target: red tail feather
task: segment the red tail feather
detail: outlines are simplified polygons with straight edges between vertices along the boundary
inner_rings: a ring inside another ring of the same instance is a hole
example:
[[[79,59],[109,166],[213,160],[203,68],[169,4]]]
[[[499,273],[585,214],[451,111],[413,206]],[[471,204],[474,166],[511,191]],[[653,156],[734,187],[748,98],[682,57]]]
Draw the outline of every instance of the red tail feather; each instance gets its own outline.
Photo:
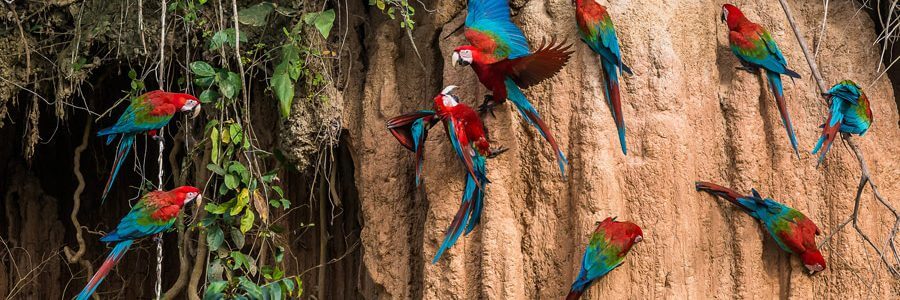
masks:
[[[566,300],[576,300],[580,299],[583,293],[584,292],[580,292],[572,291],[567,295]]]

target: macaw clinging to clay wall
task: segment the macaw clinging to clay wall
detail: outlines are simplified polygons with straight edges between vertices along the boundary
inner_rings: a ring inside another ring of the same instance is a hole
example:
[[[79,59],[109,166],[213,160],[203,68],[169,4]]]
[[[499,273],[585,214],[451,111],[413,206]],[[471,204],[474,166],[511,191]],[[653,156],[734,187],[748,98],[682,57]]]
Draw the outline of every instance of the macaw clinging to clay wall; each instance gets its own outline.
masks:
[[[572,286],[566,300],[574,300],[579,299],[592,283],[610,272],[624,263],[625,256],[635,244],[643,240],[643,234],[640,227],[630,222],[619,222],[612,218],[608,218],[599,223],[592,236],[583,256],[580,272]]]
[[[741,69],[754,73],[761,68],[766,74],[782,119],[795,154],[799,157],[799,152],[796,137],[784,97],[781,75],[786,75],[793,78],[800,78],[799,74],[787,68],[787,63],[781,51],[768,31],[760,25],[749,21],[738,8],[730,4],[724,4],[721,19],[726,22],[729,29],[729,41],[731,49],[743,65]]]
[[[617,129],[622,153],[627,154],[627,147],[625,135],[626,130],[620,94],[619,79],[620,72],[632,74],[630,68],[623,62],[620,48],[614,25],[610,16],[605,7],[594,0],[572,0],[576,7],[576,18],[578,26],[578,32],[582,40],[591,50],[599,55],[603,72],[607,80],[604,91]]]
[[[97,136],[107,136],[107,144],[111,143],[117,136],[121,136],[110,176],[103,191],[102,198],[104,202],[122,165],[124,159],[130,151],[135,139],[136,135],[147,132],[155,138],[157,131],[167,125],[177,111],[194,111],[194,116],[199,114],[201,106],[199,100],[192,95],[181,93],[173,93],[156,90],[141,95],[132,99],[130,104],[114,126],[100,130]]]
[[[869,101],[866,95],[857,84],[849,80],[845,80],[832,87],[826,94],[831,101],[831,105],[828,118],[823,126],[823,131],[822,135],[813,149],[812,154],[818,153],[824,144],[825,148],[818,158],[818,165],[823,161],[831,146],[838,132],[862,135],[866,133],[874,120]]]
[[[460,208],[447,230],[443,241],[432,262],[435,263],[446,250],[453,246],[460,235],[470,233],[479,222],[484,200],[484,188],[489,182],[486,175],[486,159],[502,153],[504,149],[492,149],[486,136],[483,124],[475,110],[460,101],[453,93],[455,86],[448,86],[434,98],[433,111],[420,111],[395,117],[388,121],[388,128],[401,144],[416,154],[416,181],[419,185],[423,164],[424,143],[428,131],[437,121],[442,121],[454,151],[466,169],[466,182]]]
[[[742,195],[733,190],[715,184],[704,182],[696,182],[697,191],[704,191],[724,199],[736,205],[752,217],[762,222],[768,232],[780,247],[785,251],[799,256],[804,265],[810,274],[824,270],[826,266],[825,260],[817,247],[815,237],[821,233],[815,224],[800,212],[783,204],[767,198],[762,198],[756,190],[752,190],[752,195]]]
[[[113,267],[118,263],[135,240],[154,235],[169,230],[174,224],[178,214],[184,205],[200,197],[200,190],[191,186],[183,186],[169,191],[153,191],[145,194],[123,219],[119,223],[116,230],[99,239],[104,242],[116,244],[107,258],[80,293],[76,296],[76,300],[88,300]]]
[[[515,105],[522,117],[535,127],[550,144],[555,152],[561,172],[565,177],[565,167],[567,160],[549,128],[519,88],[529,88],[555,75],[566,64],[572,53],[569,49],[570,45],[552,43],[543,45],[536,51],[532,53],[522,31],[510,20],[510,8],[507,0],[470,0],[468,4],[468,13],[465,23],[465,36],[470,44],[458,47],[454,51],[451,59],[453,65],[471,65],[481,83],[491,91],[492,95],[486,95],[484,103],[479,109],[483,112],[490,112],[493,108],[508,99]]]

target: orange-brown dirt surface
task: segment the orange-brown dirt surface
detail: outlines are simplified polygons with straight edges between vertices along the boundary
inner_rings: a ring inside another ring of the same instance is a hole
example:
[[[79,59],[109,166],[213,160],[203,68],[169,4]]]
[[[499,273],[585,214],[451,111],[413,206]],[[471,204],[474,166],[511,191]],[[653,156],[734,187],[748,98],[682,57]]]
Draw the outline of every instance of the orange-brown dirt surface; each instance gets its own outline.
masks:
[[[621,154],[612,120],[604,99],[598,58],[575,36],[574,8],[569,0],[512,1],[514,19],[535,47],[542,39],[565,38],[574,44],[575,54],[559,75],[525,92],[547,121],[570,160],[568,181],[560,177],[551,149],[531,126],[507,103],[485,122],[493,142],[511,150],[487,163],[490,183],[481,224],[449,250],[436,265],[430,263],[460,202],[464,174],[440,126],[428,137],[423,188],[415,188],[413,155],[394,141],[384,125],[387,118],[414,110],[430,108],[432,97],[445,85],[459,85],[458,94],[471,106],[479,105],[485,92],[470,68],[450,67],[451,50],[465,42],[461,33],[443,39],[465,20],[465,1],[425,2],[435,12],[418,11],[414,38],[425,68],[420,64],[406,34],[394,21],[372,22],[365,37],[350,32],[350,81],[343,92],[343,122],[349,132],[364,225],[361,235],[365,266],[375,286],[370,295],[385,299],[552,299],[564,296],[577,273],[581,256],[594,223],[610,215],[642,225],[646,239],[635,247],[622,265],[588,291],[586,298],[882,298],[900,298],[900,280],[892,277],[874,251],[848,226],[823,252],[829,264],[826,272],[808,277],[800,261],[781,251],[756,222],[727,203],[694,191],[694,180],[714,181],[746,192],[752,188],[804,212],[828,235],[851,213],[860,169],[851,151],[838,140],[821,168],[809,152],[819,135],[826,110],[779,1],[736,1],[749,18],[769,28],[791,67],[804,78],[785,82],[785,94],[801,148],[801,160],[794,156],[771,95],[762,77],[734,69],[740,65],[727,46],[727,27],[719,21],[721,1],[673,0],[629,0],[605,1],[616,24],[625,59],[636,75],[623,79],[623,107],[628,129],[629,156]],[[883,196],[895,207],[900,207],[900,132],[893,86],[887,77],[878,78],[880,48],[871,18],[852,1],[830,1],[826,27],[822,28],[825,7],[821,1],[788,1],[807,40],[817,46],[817,61],[828,85],[849,78],[861,84],[871,100],[876,122],[865,137],[857,139]],[[858,224],[882,248],[895,218],[866,190]],[[358,18],[350,26],[369,22]]]

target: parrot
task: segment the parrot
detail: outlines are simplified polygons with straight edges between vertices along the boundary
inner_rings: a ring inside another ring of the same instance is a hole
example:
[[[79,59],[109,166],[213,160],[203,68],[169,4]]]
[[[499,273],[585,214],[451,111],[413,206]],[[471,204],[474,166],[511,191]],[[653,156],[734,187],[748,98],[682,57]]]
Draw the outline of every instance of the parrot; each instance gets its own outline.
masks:
[[[460,101],[453,91],[458,87],[450,85],[433,99],[433,110],[422,110],[389,119],[387,123],[389,129],[394,136],[404,147],[416,153],[416,183],[419,184],[421,179],[424,145],[428,130],[438,122],[442,122],[455,153],[466,169],[465,186],[460,207],[445,234],[444,239],[432,262],[436,263],[444,252],[455,244],[460,235],[470,233],[480,221],[484,198],[484,186],[490,182],[486,175],[486,158],[493,158],[507,150],[503,148],[491,148],[485,132],[484,126],[476,111]]]
[[[571,57],[570,45],[565,45],[554,40],[548,44],[544,42],[534,53],[529,49],[529,45],[522,31],[511,21],[508,0],[470,0],[468,4],[468,14],[464,24],[466,28],[464,34],[470,45],[465,45],[455,48],[451,57],[451,63],[455,66],[471,66],[481,83],[491,91],[491,95],[486,95],[485,100],[479,108],[480,112],[492,112],[493,108],[508,99],[513,102],[522,117],[540,133],[550,144],[557,157],[557,161],[563,177],[565,179],[565,167],[568,162],[549,128],[535,108],[524,95],[521,89],[536,85],[558,73]]]
[[[594,52],[600,56],[602,69],[607,80],[604,92],[618,132],[619,140],[623,154],[627,155],[627,147],[625,135],[626,131],[620,95],[619,76],[620,71],[633,76],[631,69],[623,62],[620,47],[613,22],[605,7],[594,0],[573,0],[573,4],[576,5],[576,17],[578,25],[578,32],[583,42]]]
[[[816,245],[815,236],[820,235],[820,231],[816,225],[801,212],[768,198],[763,199],[756,190],[752,189],[752,195],[744,196],[733,190],[709,182],[696,182],[695,186],[698,191],[703,191],[722,198],[736,205],[752,217],[762,222],[768,232],[776,242],[780,248],[789,253],[799,255],[801,260],[810,275],[824,270],[826,266],[825,260]]]
[[[182,186],[169,191],[153,191],[145,194],[120,222],[115,230],[101,238],[99,241],[116,244],[109,255],[84,288],[76,297],[77,300],[88,300],[115,264],[118,263],[135,240],[157,234],[168,230],[172,228],[182,207],[193,200],[202,198],[199,188],[189,186]]]
[[[421,182],[421,175],[424,170],[424,146],[428,131],[439,121],[434,111],[428,110],[422,110],[389,119],[387,123],[388,128],[396,139],[405,147],[411,151],[415,152],[416,162],[416,175],[415,182],[418,187]]]
[[[119,135],[120,139],[110,176],[107,181],[103,191],[101,199],[105,201],[125,158],[130,151],[137,134],[145,132],[157,139],[157,131],[167,125],[177,111],[193,111],[193,117],[197,116],[200,112],[201,107],[200,102],[196,97],[183,93],[172,93],[159,90],[155,90],[141,95],[132,99],[130,104],[126,110],[119,118],[116,124],[111,127],[100,130],[97,135],[107,137],[106,144],[109,145]]]
[[[799,159],[798,143],[784,98],[781,75],[785,75],[792,78],[802,78],[798,73],[787,68],[787,62],[769,32],[761,26],[748,20],[736,6],[724,3],[721,17],[722,21],[726,23],[729,29],[729,41],[731,50],[737,57],[743,66],[738,69],[753,73],[762,68],[766,74],[793,150]]]
[[[830,148],[832,143],[836,136],[838,131],[863,136],[868,130],[874,120],[869,101],[866,95],[857,84],[849,80],[845,80],[832,87],[825,95],[831,100],[830,113],[824,126],[822,135],[813,149],[812,154],[816,154],[824,144],[825,148],[820,155],[817,165],[821,164]]]
[[[580,271],[566,299],[571,300],[579,299],[592,283],[610,272],[624,263],[625,256],[635,244],[643,241],[643,234],[641,228],[633,223],[616,221],[616,217],[609,217],[598,224],[591,237],[583,257]]]

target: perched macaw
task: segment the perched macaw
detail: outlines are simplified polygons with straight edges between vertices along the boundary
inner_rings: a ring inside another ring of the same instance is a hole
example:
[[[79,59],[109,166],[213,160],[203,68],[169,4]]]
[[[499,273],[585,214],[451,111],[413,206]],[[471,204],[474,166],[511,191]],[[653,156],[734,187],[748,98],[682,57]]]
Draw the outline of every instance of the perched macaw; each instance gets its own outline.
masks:
[[[576,7],[576,17],[580,36],[583,42],[587,44],[589,48],[600,56],[602,69],[607,80],[604,92],[618,132],[621,149],[627,156],[627,147],[625,135],[626,130],[620,97],[619,76],[620,71],[631,75],[632,71],[622,60],[620,47],[613,22],[605,7],[594,0],[572,0]]]
[[[816,245],[815,236],[821,233],[815,224],[800,212],[783,204],[767,198],[762,198],[756,190],[752,189],[752,195],[744,196],[732,190],[715,184],[704,182],[696,182],[697,191],[704,191],[716,196],[721,197],[738,206],[751,216],[764,224],[767,231],[784,251],[798,255],[810,274],[824,270],[826,265],[825,260]]]
[[[861,136],[865,134],[874,120],[869,101],[866,95],[858,85],[849,80],[845,80],[832,87],[826,94],[830,98],[831,106],[828,118],[823,126],[823,131],[822,135],[813,149],[812,154],[816,154],[824,144],[825,150],[820,154],[817,165],[821,163],[827,154],[838,131],[851,134],[856,134]]]
[[[781,75],[785,75],[794,78],[802,78],[799,74],[787,68],[787,62],[769,32],[761,26],[748,20],[738,8],[730,4],[724,4],[722,14],[722,21],[727,23],[729,30],[729,41],[731,50],[737,57],[743,66],[741,69],[753,73],[762,68],[766,74],[793,149],[799,159],[799,153],[797,140],[784,98]]]
[[[629,252],[633,245],[643,240],[643,234],[640,227],[630,222],[619,222],[612,218],[607,218],[599,223],[592,236],[583,256],[580,272],[572,286],[566,300],[578,300],[591,284],[624,263],[625,255]]]
[[[411,151],[415,152],[416,162],[416,185],[418,186],[421,182],[421,175],[424,170],[424,146],[428,131],[432,127],[439,121],[434,111],[426,110],[422,110],[392,118],[387,123],[387,127],[398,141],[405,147]]]
[[[144,195],[139,201],[120,222],[115,230],[101,238],[101,242],[116,243],[110,254],[85,287],[76,297],[77,300],[84,300],[89,299],[114,265],[118,263],[135,240],[157,234],[172,228],[181,209],[184,205],[200,197],[200,190],[191,186],[183,186],[169,191],[153,191]]]
[[[479,109],[483,112],[490,112],[494,106],[501,104],[508,98],[516,106],[522,117],[535,127],[550,144],[556,153],[559,167],[564,177],[567,160],[549,128],[519,88],[529,88],[555,75],[566,64],[572,53],[569,45],[557,44],[553,41],[548,44],[541,45],[536,52],[531,52],[529,45],[522,31],[510,20],[510,10],[507,0],[471,0],[468,4],[468,13],[465,23],[465,36],[470,44],[455,48],[451,59],[453,65],[471,65],[481,83],[491,91],[492,95],[486,95],[485,100]]]
[[[420,111],[395,117],[388,121],[388,128],[399,142],[411,151],[416,153],[417,166],[416,183],[420,183],[425,140],[428,131],[437,121],[442,121],[454,151],[466,169],[466,183],[460,207],[446,233],[441,246],[433,259],[433,263],[437,262],[441,255],[454,244],[465,228],[465,234],[470,233],[479,222],[484,200],[484,186],[490,182],[486,176],[485,161],[505,151],[505,149],[492,149],[486,135],[482,121],[471,107],[463,103],[452,93],[456,86],[448,86],[434,98],[433,111]]]
[[[194,116],[199,114],[201,106],[199,100],[192,95],[181,93],[173,93],[155,90],[132,99],[130,104],[114,126],[100,130],[97,136],[107,136],[107,144],[111,143],[117,136],[121,136],[110,177],[108,179],[101,198],[105,200],[125,158],[131,149],[137,134],[148,133],[155,138],[158,130],[167,125],[177,111],[184,112],[194,110]]]

